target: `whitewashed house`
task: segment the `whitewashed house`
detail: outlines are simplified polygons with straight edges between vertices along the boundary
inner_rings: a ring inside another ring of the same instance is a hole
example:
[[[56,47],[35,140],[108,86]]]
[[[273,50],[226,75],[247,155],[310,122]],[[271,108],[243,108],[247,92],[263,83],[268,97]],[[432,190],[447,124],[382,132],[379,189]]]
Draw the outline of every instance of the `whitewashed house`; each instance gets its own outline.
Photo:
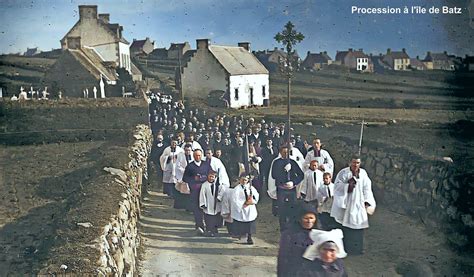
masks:
[[[239,108],[245,106],[265,106],[269,105],[269,72],[250,51],[248,42],[239,43],[238,46],[228,46],[210,45],[209,39],[197,39],[197,49],[188,62],[182,71],[182,85],[183,93],[188,96],[207,97],[209,92],[218,90],[223,92],[231,108]]]

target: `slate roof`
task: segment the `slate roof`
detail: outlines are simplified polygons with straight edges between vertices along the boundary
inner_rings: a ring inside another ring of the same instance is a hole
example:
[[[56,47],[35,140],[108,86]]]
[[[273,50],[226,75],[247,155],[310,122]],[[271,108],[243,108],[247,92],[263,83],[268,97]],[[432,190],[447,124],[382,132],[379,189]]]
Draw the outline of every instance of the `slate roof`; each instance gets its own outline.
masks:
[[[92,48],[87,47],[83,47],[79,49],[67,49],[72,55],[82,66],[99,79],[101,74],[110,81],[116,81],[117,77],[114,70],[111,68],[106,66],[105,63],[97,52]]]
[[[303,66],[311,66],[315,64],[327,64],[329,60],[330,61],[332,60],[327,54],[323,53],[309,53],[303,62]]]
[[[410,59],[410,58],[406,52],[400,51],[393,51],[388,54],[385,55],[388,57],[390,57],[394,59]]]
[[[262,74],[269,74],[269,72],[257,58],[251,53],[242,47],[227,46],[209,45],[208,50],[224,68],[230,75],[239,75]]]

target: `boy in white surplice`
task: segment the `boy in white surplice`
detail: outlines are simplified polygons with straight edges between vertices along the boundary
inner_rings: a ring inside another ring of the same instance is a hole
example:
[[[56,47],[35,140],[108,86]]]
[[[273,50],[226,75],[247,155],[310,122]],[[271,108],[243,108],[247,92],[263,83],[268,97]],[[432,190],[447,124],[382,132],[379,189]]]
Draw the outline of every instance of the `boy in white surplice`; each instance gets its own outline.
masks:
[[[233,221],[233,227],[232,227],[234,234],[239,236],[243,236],[247,235],[247,244],[253,245],[252,234],[256,234],[256,226],[257,210],[256,205],[259,200],[259,195],[257,191],[249,182],[249,177],[244,175],[245,176],[240,177],[240,185],[236,186],[233,190],[234,190],[231,200],[231,214]]]
[[[216,178],[217,173],[211,170],[208,174],[208,180],[202,184],[200,192],[199,204],[204,213],[204,219],[206,226],[206,235],[213,237],[218,233],[218,227],[222,221],[222,217],[220,216],[221,208],[222,191],[223,187],[219,183],[218,178]]]

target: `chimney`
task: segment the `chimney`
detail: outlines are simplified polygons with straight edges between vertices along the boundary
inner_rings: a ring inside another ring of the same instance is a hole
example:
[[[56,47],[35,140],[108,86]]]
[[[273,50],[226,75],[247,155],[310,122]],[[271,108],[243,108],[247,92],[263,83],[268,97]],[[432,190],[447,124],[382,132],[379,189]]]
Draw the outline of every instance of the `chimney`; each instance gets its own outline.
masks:
[[[443,51],[444,54],[447,55],[447,51]]]
[[[278,50],[278,47],[274,47],[274,51]]]
[[[323,51],[323,54],[327,55],[327,51]]]
[[[353,48],[349,48],[348,50],[349,52],[353,52]]]
[[[239,47],[243,47],[245,49],[249,52],[250,52],[250,43],[248,42],[239,42],[238,45]]]
[[[204,49],[208,49],[209,43],[209,39],[198,39],[197,38],[196,43],[197,50]]]
[[[406,53],[406,49],[404,48],[402,48],[402,52],[405,53]]]
[[[359,52],[363,52],[363,49],[361,48],[359,48]]]
[[[99,14],[99,19],[102,20],[103,23],[108,24],[109,24],[110,20],[110,14]]]
[[[97,11],[97,5],[79,5],[79,9],[80,21],[87,20],[97,19],[98,18]]]
[[[80,49],[81,47],[81,37],[67,37],[67,48],[70,49]]]
[[[419,56],[417,54],[416,59],[419,60]]]
[[[307,51],[307,52],[308,57],[311,53],[310,51]]]
[[[390,54],[391,54],[391,49],[389,47],[387,50],[387,55]]]

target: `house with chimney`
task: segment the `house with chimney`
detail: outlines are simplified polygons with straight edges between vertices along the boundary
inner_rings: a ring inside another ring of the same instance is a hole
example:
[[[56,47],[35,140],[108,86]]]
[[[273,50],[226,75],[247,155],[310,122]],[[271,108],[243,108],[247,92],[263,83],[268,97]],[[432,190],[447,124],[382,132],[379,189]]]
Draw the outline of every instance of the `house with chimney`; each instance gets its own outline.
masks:
[[[302,67],[307,70],[320,70],[329,65],[332,64],[333,61],[327,53],[326,51],[318,53],[311,53],[309,50],[306,57],[302,63]]]
[[[410,68],[416,70],[427,70],[426,66],[419,58],[419,56],[415,57],[417,58],[411,58],[410,61]]]
[[[167,52],[167,55],[168,59],[181,59],[188,50],[191,50],[191,46],[190,45],[187,41],[183,43],[171,43],[169,48]]]
[[[149,55],[154,49],[154,44],[155,42],[150,40],[147,36],[144,40],[138,40],[134,39],[130,47],[130,53],[132,56],[143,55]]]
[[[196,42],[197,48],[190,58],[189,62],[183,67],[181,76],[182,88],[183,94],[188,96],[203,97],[207,97],[212,91],[221,91],[225,100],[228,102],[228,106],[232,108],[237,108],[249,106],[258,106],[269,105],[269,72],[263,65],[250,51],[250,43],[246,42],[238,43],[238,46],[231,46],[211,45],[208,39],[198,39]]]
[[[282,47],[279,49],[276,47],[272,50],[254,51],[253,53],[262,64],[271,72],[276,72],[278,71],[280,66],[280,62],[285,60],[287,58],[287,54]],[[297,52],[295,51],[293,55],[295,59],[299,62],[300,62],[300,58]]]
[[[454,71],[455,69],[455,63],[451,57],[450,57],[446,51],[442,53],[433,53],[429,51],[428,51],[426,56],[423,62],[429,70],[441,70]]]
[[[400,51],[393,51],[392,52],[390,48],[388,48],[386,53],[383,57],[382,61],[388,65],[392,70],[409,70],[410,68],[410,58],[408,54],[406,53],[406,49],[404,48]]]
[[[335,60],[342,65],[354,70],[361,72],[373,72],[373,65],[368,55],[363,52],[363,49],[355,50],[352,48],[350,48],[346,51],[337,51]]]
[[[45,75],[44,82],[61,91],[65,97],[83,97],[83,90],[91,92],[91,98],[94,87],[99,90],[100,84],[104,84],[107,89],[106,96],[114,96],[116,91],[122,91],[122,86],[133,87],[133,81],[141,81],[141,74],[137,67],[130,60],[130,46],[128,42],[122,35],[123,27],[118,24],[109,22],[110,14],[98,14],[96,5],[79,5],[79,19],[60,41],[62,52],[55,63]],[[113,87],[120,84],[120,88]]]

